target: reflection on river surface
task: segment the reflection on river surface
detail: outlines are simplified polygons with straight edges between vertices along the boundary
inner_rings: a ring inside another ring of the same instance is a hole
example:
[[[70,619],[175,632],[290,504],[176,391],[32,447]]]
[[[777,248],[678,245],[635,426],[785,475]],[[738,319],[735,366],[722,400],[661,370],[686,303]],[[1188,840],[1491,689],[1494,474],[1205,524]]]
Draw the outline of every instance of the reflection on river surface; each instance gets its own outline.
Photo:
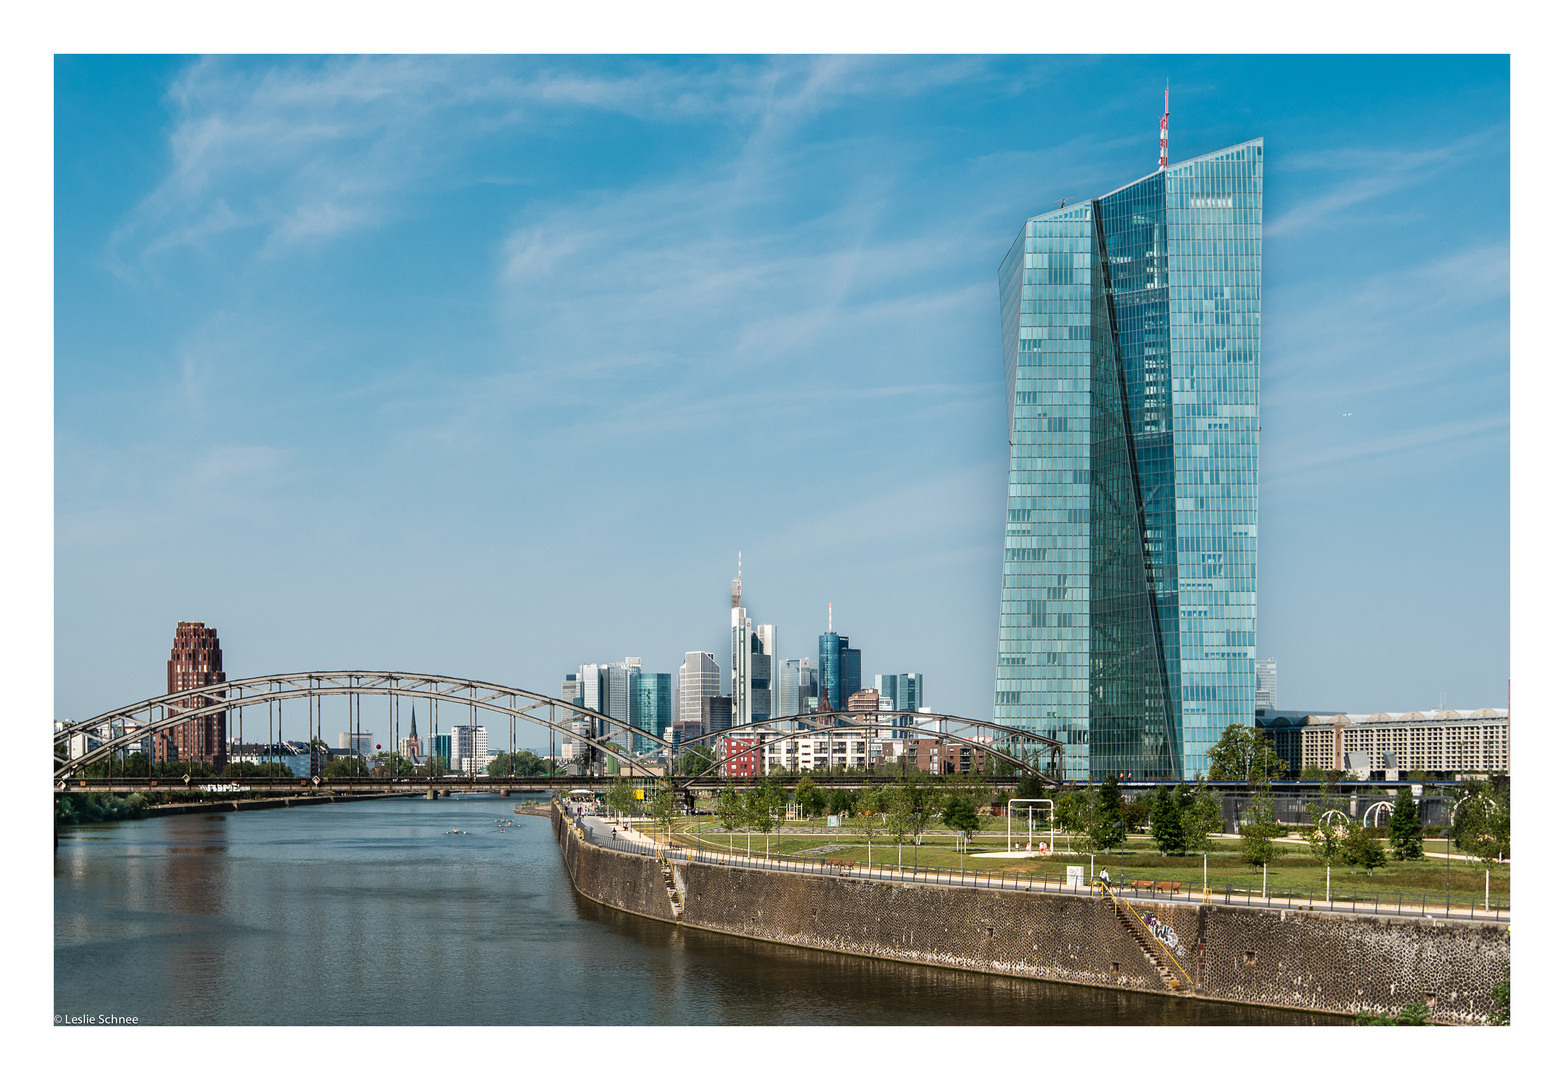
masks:
[[[394,800],[241,813],[188,815],[65,829],[55,861],[55,1012],[137,1016],[142,1024],[258,1024],[831,1025],[1297,1024],[1338,1022],[1306,1014],[972,974],[752,942],[630,916],[582,899],[571,889],[546,819],[518,816],[503,830],[495,819],[511,817],[511,801],[477,795],[436,801]]]

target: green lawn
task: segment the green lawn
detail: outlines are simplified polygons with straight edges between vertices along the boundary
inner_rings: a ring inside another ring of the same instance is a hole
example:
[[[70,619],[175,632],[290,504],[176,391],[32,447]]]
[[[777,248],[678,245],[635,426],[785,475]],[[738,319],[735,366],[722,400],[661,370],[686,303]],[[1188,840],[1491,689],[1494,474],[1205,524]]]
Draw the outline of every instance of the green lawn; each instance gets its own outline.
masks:
[[[1333,897],[1355,892],[1444,897],[1446,890],[1446,859],[1435,857],[1402,862],[1393,859],[1372,874],[1337,864],[1330,871]],[[1202,859],[1199,855],[1161,856],[1146,837],[1131,837],[1122,858],[1118,851],[1096,854],[1095,869],[1108,869],[1115,881],[1140,879],[1174,880],[1198,891],[1202,880]],[[770,834],[771,853],[796,853],[829,846],[843,850],[805,856],[867,863],[870,855],[861,835],[846,828],[830,830],[821,822],[813,835]],[[1326,871],[1303,844],[1283,844],[1284,856],[1270,864],[1265,874],[1268,890],[1324,891]],[[1494,901],[1509,900],[1510,863],[1493,865],[1456,860],[1449,864],[1449,886],[1452,896],[1483,898],[1485,869],[1490,873],[1489,894]],[[1093,866],[1088,854],[1059,853],[1043,858],[964,859],[967,871],[1063,876],[1067,865]],[[1216,892],[1230,884],[1236,889],[1261,889],[1262,873],[1242,860],[1236,840],[1222,840],[1209,855],[1209,886]],[[952,835],[926,835],[921,846],[904,843],[899,856],[904,867],[956,868],[963,863]],[[701,846],[729,851],[729,834],[710,822],[699,822]],[[878,867],[898,865],[897,845],[882,835],[873,842],[873,864]],[[967,853],[1004,850],[1005,837],[1002,829],[973,836]],[[753,853],[764,853],[767,841],[761,833],[732,833],[732,851],[743,853],[748,836]],[[1442,857],[1443,841],[1425,841],[1425,851]],[[680,825],[681,839],[689,842],[689,825]],[[788,828],[805,827],[806,823],[787,822]]]

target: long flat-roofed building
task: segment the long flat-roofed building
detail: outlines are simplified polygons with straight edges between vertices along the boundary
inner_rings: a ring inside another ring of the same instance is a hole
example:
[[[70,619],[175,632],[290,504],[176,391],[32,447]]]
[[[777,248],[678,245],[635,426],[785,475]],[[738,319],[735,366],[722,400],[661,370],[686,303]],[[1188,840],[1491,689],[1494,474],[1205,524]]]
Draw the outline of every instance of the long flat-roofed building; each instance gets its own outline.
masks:
[[[1432,710],[1425,712],[1310,715],[1301,729],[1303,767],[1345,771],[1367,754],[1368,768],[1466,774],[1509,772],[1509,709],[1483,709],[1471,710]]]

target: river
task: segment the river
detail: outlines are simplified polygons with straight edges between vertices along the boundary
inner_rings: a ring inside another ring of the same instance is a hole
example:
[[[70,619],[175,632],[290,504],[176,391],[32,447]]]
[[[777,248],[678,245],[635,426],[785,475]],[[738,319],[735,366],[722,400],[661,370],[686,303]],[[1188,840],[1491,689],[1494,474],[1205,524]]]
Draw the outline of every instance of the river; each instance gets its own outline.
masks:
[[[569,885],[547,819],[510,814],[514,800],[462,795],[437,801],[391,800],[226,814],[193,814],[61,829],[55,860],[55,1013],[132,1016],[144,1025],[777,1025],[1105,1025],[1338,1023],[1338,1018],[949,971],[759,943],[641,919],[584,900]]]

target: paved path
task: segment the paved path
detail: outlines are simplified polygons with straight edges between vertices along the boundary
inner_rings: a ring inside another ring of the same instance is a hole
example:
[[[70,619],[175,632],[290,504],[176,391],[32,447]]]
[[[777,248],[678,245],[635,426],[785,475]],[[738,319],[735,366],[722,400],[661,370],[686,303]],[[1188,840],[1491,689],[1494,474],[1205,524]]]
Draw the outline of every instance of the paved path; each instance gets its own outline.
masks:
[[[837,876],[943,886],[1065,893],[1090,896],[1094,891],[1092,884],[1075,887],[1059,881],[1037,881],[1017,875],[1002,874],[996,883],[992,873],[942,868],[922,871],[885,866],[865,867],[825,867],[781,860],[758,853],[747,856],[741,853],[681,845],[670,850],[667,845],[627,823],[587,814],[580,819],[592,832],[592,841],[600,846],[689,862],[693,851],[697,860],[765,868],[783,872],[827,874]],[[1400,907],[1382,901],[1351,902],[1301,898],[1257,897],[1215,890],[1170,895],[1162,892],[1143,897],[1129,890],[1119,892],[1120,899],[1128,903],[1152,903],[1197,906],[1205,903],[1347,913],[1395,915],[1433,919],[1446,917],[1438,896],[1407,898]],[[1467,920],[1478,919],[1509,922],[1508,911],[1486,911],[1478,907],[1469,914],[1451,908],[1449,917]]]

